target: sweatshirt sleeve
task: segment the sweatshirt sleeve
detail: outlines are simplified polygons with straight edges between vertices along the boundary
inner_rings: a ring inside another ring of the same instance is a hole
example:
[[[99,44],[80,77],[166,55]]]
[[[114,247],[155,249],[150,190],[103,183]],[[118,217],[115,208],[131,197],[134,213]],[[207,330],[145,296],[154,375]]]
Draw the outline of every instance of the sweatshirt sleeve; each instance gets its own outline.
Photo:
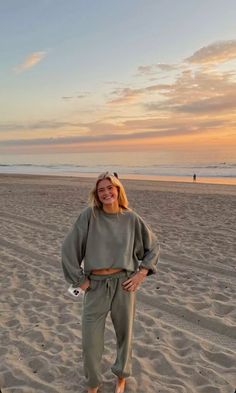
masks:
[[[148,276],[157,272],[157,264],[160,251],[160,246],[157,238],[155,234],[151,230],[139,215],[136,225],[135,244],[135,249],[136,257],[141,261],[140,266],[141,267],[148,269]]]
[[[75,223],[72,229],[66,237],[63,243],[62,248],[62,266],[65,278],[66,281],[71,284],[75,287],[79,286],[85,281],[86,277],[83,270],[81,266],[83,260],[85,256],[87,237],[89,227],[89,223],[90,211],[88,207],[87,209],[83,210],[78,218]]]

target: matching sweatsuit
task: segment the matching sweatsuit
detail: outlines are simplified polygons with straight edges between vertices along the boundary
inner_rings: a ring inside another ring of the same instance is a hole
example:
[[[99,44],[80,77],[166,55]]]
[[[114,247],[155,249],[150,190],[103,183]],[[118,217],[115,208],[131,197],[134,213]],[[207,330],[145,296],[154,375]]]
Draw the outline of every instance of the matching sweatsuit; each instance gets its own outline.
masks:
[[[123,289],[122,284],[131,275],[141,267],[148,268],[148,274],[155,273],[159,252],[159,244],[156,237],[141,217],[132,210],[125,210],[120,213],[107,213],[100,209],[88,207],[82,211],[64,242],[62,249],[62,265],[66,281],[76,287],[82,284],[88,276],[90,280],[90,286],[85,292],[84,296],[82,322],[82,338],[85,376],[90,387],[97,387],[101,382],[101,371],[100,367],[104,344],[105,319],[110,311],[117,339],[117,355],[115,363],[112,368],[113,373],[121,377],[128,377],[131,373],[132,334],[135,309],[135,292],[130,292]],[[106,269],[108,268],[119,268],[123,271],[109,275],[92,275],[91,271],[97,269]]]

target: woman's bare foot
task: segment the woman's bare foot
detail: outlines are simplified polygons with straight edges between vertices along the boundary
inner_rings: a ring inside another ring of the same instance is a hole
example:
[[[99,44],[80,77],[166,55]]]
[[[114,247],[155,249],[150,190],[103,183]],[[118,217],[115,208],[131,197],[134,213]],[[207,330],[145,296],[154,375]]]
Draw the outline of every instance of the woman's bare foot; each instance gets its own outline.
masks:
[[[124,393],[125,389],[125,387],[126,379],[124,378],[118,378],[117,381],[116,386],[115,393]]]
[[[97,393],[98,391],[98,387],[94,388],[88,388],[88,393]]]

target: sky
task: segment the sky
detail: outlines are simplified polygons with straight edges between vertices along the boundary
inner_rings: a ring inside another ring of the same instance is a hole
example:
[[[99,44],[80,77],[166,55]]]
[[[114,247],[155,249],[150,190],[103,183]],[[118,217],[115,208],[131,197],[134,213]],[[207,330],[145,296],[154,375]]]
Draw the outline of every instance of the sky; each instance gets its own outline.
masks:
[[[166,153],[169,159],[178,156],[187,161],[190,157],[236,162],[236,0],[69,0],[0,0],[0,47],[1,51],[0,78],[0,155],[39,154],[60,154],[87,152],[159,152]]]

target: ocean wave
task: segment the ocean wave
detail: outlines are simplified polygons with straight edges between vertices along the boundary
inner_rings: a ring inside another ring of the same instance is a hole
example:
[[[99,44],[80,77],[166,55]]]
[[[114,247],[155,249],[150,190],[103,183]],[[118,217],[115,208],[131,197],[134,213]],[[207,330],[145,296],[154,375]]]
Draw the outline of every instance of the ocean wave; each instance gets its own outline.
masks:
[[[129,174],[148,176],[193,176],[194,172],[199,177],[220,177],[231,178],[236,177],[236,164],[226,163],[202,164],[195,164],[197,165],[190,164],[166,165],[162,164],[158,165],[144,165],[140,166],[116,165],[111,164],[107,165],[85,165],[62,163],[64,164],[35,164],[31,163],[13,164],[0,163],[0,171],[3,173],[31,173],[35,174],[39,173],[48,174],[72,174],[87,173],[98,174],[105,171],[116,172],[124,175]]]

